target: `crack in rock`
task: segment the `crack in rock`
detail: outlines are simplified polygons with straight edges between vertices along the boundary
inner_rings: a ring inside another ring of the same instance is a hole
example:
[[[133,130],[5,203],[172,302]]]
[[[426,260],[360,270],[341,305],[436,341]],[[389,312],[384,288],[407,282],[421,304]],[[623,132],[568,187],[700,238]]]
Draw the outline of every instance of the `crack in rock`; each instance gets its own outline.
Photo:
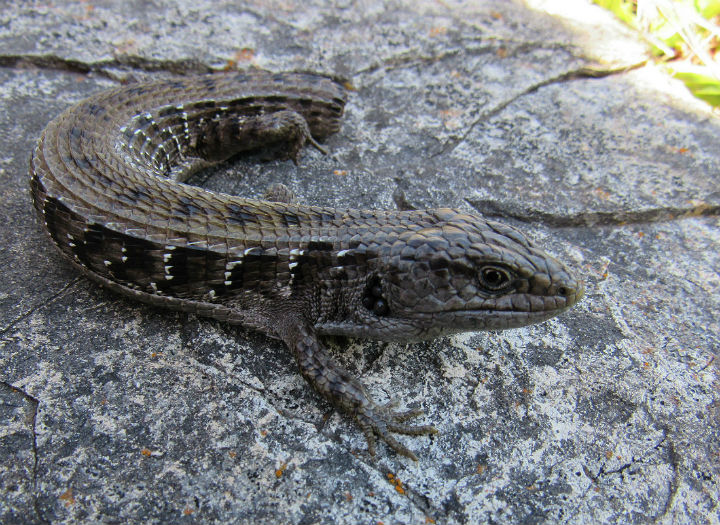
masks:
[[[602,211],[590,211],[567,215],[558,214],[528,207],[507,201],[501,202],[485,199],[472,199],[466,198],[465,202],[482,215],[489,218],[506,218],[528,223],[539,223],[553,227],[597,226],[663,222],[695,217],[720,215],[720,204],[700,202],[692,206],[684,207],[671,206],[632,210]]]
[[[114,80],[118,80],[118,76],[111,71],[120,70],[128,72],[135,70],[142,73],[157,72],[164,72],[178,75],[199,74],[216,72],[221,70],[209,66],[195,59],[159,60],[149,59],[137,56],[122,56],[111,59],[88,62],[62,57],[52,54],[30,55],[0,55],[0,67],[29,68],[36,68],[84,74],[95,73]]]
[[[38,519],[41,523],[48,524],[50,523],[43,515],[40,508],[38,490],[38,465],[39,461],[37,439],[37,429],[36,431],[38,409],[40,401],[36,398],[23,390],[5,381],[0,380],[0,385],[21,396],[31,405],[32,411],[30,424],[32,435],[32,452],[33,456],[32,477],[33,492],[32,496],[33,502],[33,507]]]
[[[39,310],[51,304],[59,298],[69,289],[84,278],[80,276],[77,276],[64,285],[62,288],[50,296],[42,302],[34,305],[14,318],[5,326],[0,329],[0,337],[4,338],[0,342],[0,347],[8,341],[4,337],[4,335],[20,322]]]
[[[447,141],[440,150],[430,155],[430,157],[435,158],[453,151],[462,143],[463,143],[472,132],[479,124],[490,119],[498,114],[510,105],[523,97],[534,93],[540,89],[547,86],[574,80],[593,78],[604,78],[609,76],[622,74],[640,68],[647,64],[647,59],[643,61],[633,64],[616,68],[605,69],[596,67],[586,66],[559,74],[536,83],[529,86],[513,96],[484,112],[466,128],[465,132],[460,137]]]
[[[26,69],[33,68],[83,74],[88,74],[92,73],[113,80],[125,83],[149,80],[166,76],[183,76],[219,73],[234,71],[266,71],[262,68],[252,66],[240,68],[230,67],[229,63],[222,63],[216,66],[208,65],[195,58],[158,60],[137,56],[124,55],[112,59],[89,62],[66,58],[51,54],[42,55],[0,55],[0,67]],[[341,84],[351,85],[349,79],[343,76],[323,72],[322,74]],[[318,73],[307,69],[295,69],[290,71],[301,73]],[[146,74],[163,74],[156,77],[146,78]]]

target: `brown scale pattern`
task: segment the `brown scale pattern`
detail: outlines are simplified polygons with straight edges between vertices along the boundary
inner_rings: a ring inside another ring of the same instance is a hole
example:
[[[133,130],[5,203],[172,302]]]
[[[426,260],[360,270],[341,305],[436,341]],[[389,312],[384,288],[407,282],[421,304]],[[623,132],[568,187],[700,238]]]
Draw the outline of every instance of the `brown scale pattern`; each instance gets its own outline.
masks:
[[[301,148],[338,131],[346,99],[345,89],[328,78],[307,74],[254,72],[213,75],[127,86],[101,93],[73,106],[53,120],[44,131],[30,160],[31,190],[35,206],[55,246],[87,275],[109,288],[142,301],[250,326],[283,340],[292,351],[302,374],[316,390],[358,422],[373,454],[377,436],[402,455],[416,457],[390,433],[415,435],[433,433],[434,427],[406,424],[418,411],[399,413],[374,403],[362,384],[334,362],[316,337],[327,334],[406,340],[466,330],[510,328],[544,320],[572,306],[583,294],[582,284],[567,268],[510,227],[453,209],[406,211],[335,209],[294,204],[288,192],[276,192],[288,202],[254,200],[215,193],[181,183],[191,173],[242,152],[270,146],[296,161]]]

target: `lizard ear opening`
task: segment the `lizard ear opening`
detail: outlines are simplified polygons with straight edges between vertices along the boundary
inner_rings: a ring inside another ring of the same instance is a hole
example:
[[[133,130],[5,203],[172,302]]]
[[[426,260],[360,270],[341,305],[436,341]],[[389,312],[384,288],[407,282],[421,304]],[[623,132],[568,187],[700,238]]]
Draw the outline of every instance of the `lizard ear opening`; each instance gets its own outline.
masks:
[[[364,307],[375,315],[379,317],[385,316],[389,314],[389,308],[388,303],[384,296],[380,280],[377,275],[373,275],[369,280],[366,286],[362,300],[362,303]]]

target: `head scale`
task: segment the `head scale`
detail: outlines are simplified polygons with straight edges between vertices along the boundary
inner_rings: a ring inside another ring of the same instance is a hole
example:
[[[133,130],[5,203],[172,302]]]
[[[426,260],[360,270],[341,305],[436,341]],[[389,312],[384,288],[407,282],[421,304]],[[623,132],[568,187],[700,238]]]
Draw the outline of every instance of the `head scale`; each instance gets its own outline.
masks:
[[[383,257],[378,259],[377,271],[370,277],[358,306],[366,325],[383,327],[378,333],[364,334],[385,339],[421,338],[462,331],[512,328],[542,321],[559,314],[577,302],[583,296],[583,285],[562,263],[535,246],[520,232],[511,227],[457,211],[444,209],[435,211],[438,221],[431,226],[401,232]]]

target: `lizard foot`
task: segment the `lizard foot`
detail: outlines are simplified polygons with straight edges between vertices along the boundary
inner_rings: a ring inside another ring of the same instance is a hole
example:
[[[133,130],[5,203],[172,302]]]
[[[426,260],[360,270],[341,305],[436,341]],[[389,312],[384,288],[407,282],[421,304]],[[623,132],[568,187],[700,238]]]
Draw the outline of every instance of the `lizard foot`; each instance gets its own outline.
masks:
[[[402,412],[396,412],[392,410],[396,403],[390,403],[386,405],[372,405],[359,407],[356,413],[355,418],[363,433],[368,443],[368,452],[375,457],[377,436],[398,453],[415,461],[419,460],[414,453],[394,438],[391,433],[395,433],[414,436],[434,434],[438,432],[433,425],[408,425],[403,422],[420,416],[425,413],[420,409],[413,409]]]
[[[281,183],[276,183],[269,186],[263,195],[263,199],[274,202],[279,202],[291,204],[297,204],[297,198],[290,188]]]
[[[375,456],[378,437],[398,453],[411,459],[417,461],[416,455],[393,437],[391,433],[416,436],[438,433],[433,425],[409,425],[404,422],[424,414],[422,410],[414,409],[403,411],[395,411],[393,402],[383,405],[374,403],[363,384],[332,360],[325,349],[318,341],[311,328],[298,324],[283,337],[293,351],[301,373],[312,386],[337,408],[354,418],[366,438],[370,455]]]

